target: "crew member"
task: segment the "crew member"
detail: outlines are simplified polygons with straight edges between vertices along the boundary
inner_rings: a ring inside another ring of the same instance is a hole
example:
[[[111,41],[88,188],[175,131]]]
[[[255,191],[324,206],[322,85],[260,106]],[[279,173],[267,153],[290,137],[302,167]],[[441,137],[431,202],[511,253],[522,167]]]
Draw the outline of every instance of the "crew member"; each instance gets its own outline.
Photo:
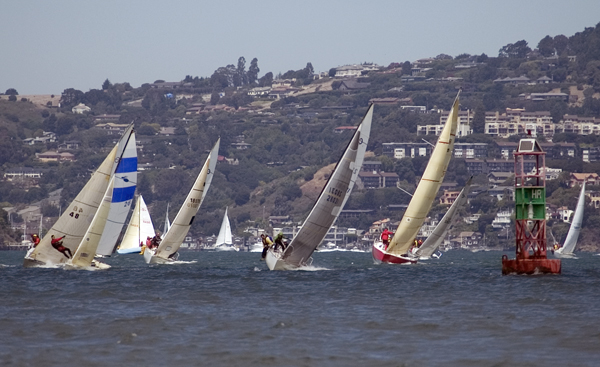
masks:
[[[283,241],[283,234],[281,231],[276,237],[274,242],[275,244],[274,248],[276,251],[278,247],[280,247],[282,252],[283,251],[284,251],[286,247]]]
[[[266,257],[267,252],[269,248],[273,245],[273,243],[272,239],[268,236],[264,234],[261,234],[261,239],[263,244],[263,248],[261,260],[264,260]]]
[[[34,248],[40,243],[40,239],[38,235],[36,234],[31,234],[32,242],[33,242],[33,246]]]
[[[384,230],[381,235],[381,239],[384,245],[384,250],[387,250],[389,243],[390,238],[393,236],[393,233],[391,232],[386,228],[384,228]]]
[[[51,234],[51,244],[53,248],[62,253],[63,253],[63,255],[69,259],[73,256],[70,249],[67,247],[63,246],[63,244],[62,240],[66,237],[66,235],[62,237],[59,238],[55,238],[55,236]]]

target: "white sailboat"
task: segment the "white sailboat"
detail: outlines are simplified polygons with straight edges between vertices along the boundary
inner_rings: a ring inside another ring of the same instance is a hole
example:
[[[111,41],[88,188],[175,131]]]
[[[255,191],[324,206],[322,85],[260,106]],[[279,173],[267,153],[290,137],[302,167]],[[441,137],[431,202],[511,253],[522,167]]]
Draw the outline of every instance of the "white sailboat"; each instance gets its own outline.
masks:
[[[184,203],[180,209],[171,226],[156,249],[146,249],[144,253],[144,258],[147,264],[165,264],[173,261],[179,248],[183,242],[203,201],[210,186],[218,158],[218,154],[220,138],[211,151]]]
[[[103,233],[110,212],[114,187],[115,177],[113,176],[108,187],[103,200],[82,240],[72,258],[68,260],[64,267],[65,269],[76,270],[88,270],[109,269],[109,265],[93,260],[95,255]]]
[[[166,211],[164,224],[163,227],[163,234],[167,233],[171,225],[171,224],[169,220],[169,203],[167,203],[167,207]]]
[[[582,226],[585,203],[585,182],[583,182],[571,225],[568,232],[563,246],[556,250],[555,251],[554,255],[558,257],[574,257],[573,253],[576,246],[577,242]]]
[[[111,196],[112,200],[108,217],[103,233],[97,248],[97,255],[110,256],[115,250],[117,241],[120,235],[131,207],[137,183],[137,157],[135,132],[132,132],[129,136],[125,143],[125,147],[121,153],[117,152],[117,156],[120,157],[116,170],[114,174],[115,179],[113,192]]]
[[[375,261],[379,263],[416,263],[418,258],[413,256],[410,251],[419,230],[425,220],[443,180],[453,151],[458,120],[459,98],[460,90],[456,97],[444,127],[436,144],[424,173],[397,229],[387,248],[382,242],[376,242],[372,247],[372,254]]]
[[[142,195],[139,195],[133,213],[122,241],[117,250],[117,253],[122,254],[140,253],[142,244],[145,244],[148,237],[152,238],[155,234],[154,227],[147,207],[143,199]]]
[[[374,107],[371,105],[348,145],[308,216],[297,234],[283,252],[277,251],[272,247],[267,253],[266,262],[270,270],[292,270],[312,263],[312,254],[322,241],[340,213],[349,197],[362,165],[369,138]]]
[[[51,246],[51,236],[58,238],[63,237],[63,246],[67,248],[74,253],[84,237],[99,207],[103,202],[108,186],[119,161],[118,150],[123,151],[129,136],[133,131],[133,125],[130,125],[118,143],[111,151],[83,188],[40,242],[36,248],[24,258],[24,267],[53,267],[65,264],[68,258]]]
[[[451,225],[455,218],[458,208],[463,207],[467,202],[472,180],[472,176],[467,182],[451,206],[431,234],[423,243],[419,248],[416,248],[413,254],[421,260],[425,260],[434,257],[440,257],[435,255],[436,252],[446,236]]]
[[[215,251],[238,251],[240,250],[233,246],[233,241],[231,229],[230,222],[228,218],[227,211],[228,209],[226,208],[221,227],[215,243]]]

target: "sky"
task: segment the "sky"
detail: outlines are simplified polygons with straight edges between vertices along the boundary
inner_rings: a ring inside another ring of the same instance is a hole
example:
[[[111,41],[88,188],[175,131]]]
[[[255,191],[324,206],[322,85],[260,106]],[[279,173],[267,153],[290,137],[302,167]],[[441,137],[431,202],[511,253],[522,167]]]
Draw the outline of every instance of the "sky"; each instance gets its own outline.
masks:
[[[564,35],[568,37],[600,22],[600,1],[596,0],[453,0],[369,0],[254,0],[223,0],[219,1],[191,0],[52,0],[0,0],[0,23],[4,28],[0,40],[0,93],[14,87],[20,94],[58,94],[69,87],[81,90],[99,89],[107,78],[112,83],[128,82],[134,87],[157,80],[180,81],[188,75],[208,78],[219,67],[237,63],[239,56],[245,57],[247,68],[253,58],[257,58],[261,76],[270,71],[274,74],[301,69],[310,61],[317,73],[343,65],[371,62],[386,66],[393,62],[413,61],[442,54],[454,56],[462,54],[497,56],[499,48],[524,39],[533,49],[544,36]]]

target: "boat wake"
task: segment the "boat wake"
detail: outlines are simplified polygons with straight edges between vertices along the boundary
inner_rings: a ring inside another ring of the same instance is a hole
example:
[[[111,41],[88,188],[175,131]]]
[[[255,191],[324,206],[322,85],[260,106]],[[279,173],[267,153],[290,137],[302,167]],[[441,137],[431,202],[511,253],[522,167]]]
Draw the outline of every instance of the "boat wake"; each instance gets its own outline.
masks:
[[[180,260],[176,260],[176,261],[166,263],[164,264],[171,265],[189,264],[191,264],[197,263],[197,260],[185,261]]]
[[[307,266],[303,266],[293,269],[293,271],[314,271],[333,270],[328,268],[315,266],[313,265],[305,265]]]

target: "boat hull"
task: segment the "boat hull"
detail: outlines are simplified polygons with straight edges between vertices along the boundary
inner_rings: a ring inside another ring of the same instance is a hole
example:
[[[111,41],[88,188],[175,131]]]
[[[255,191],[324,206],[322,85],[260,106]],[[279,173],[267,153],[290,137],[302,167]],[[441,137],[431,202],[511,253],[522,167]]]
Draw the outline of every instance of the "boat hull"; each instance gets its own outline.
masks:
[[[117,250],[117,253],[120,254],[138,254],[141,252],[141,248],[131,248],[127,249],[122,249]]]
[[[383,247],[384,247],[383,243],[379,242],[372,245],[372,254],[374,261],[378,263],[401,264],[412,264],[417,263],[418,259],[416,258],[412,258],[400,255],[396,255],[392,254],[386,252]]]
[[[524,274],[528,275],[539,274],[561,274],[561,261],[557,259],[508,259],[505,254],[502,259],[502,275],[517,274]]]
[[[166,264],[171,263],[174,261],[170,259],[166,259],[154,255],[154,251],[146,249],[143,255],[145,260],[147,264],[151,265],[156,264]]]
[[[298,268],[287,263],[281,259],[281,252],[276,252],[271,249],[267,253],[265,261],[266,261],[267,265],[270,270],[294,270]]]

